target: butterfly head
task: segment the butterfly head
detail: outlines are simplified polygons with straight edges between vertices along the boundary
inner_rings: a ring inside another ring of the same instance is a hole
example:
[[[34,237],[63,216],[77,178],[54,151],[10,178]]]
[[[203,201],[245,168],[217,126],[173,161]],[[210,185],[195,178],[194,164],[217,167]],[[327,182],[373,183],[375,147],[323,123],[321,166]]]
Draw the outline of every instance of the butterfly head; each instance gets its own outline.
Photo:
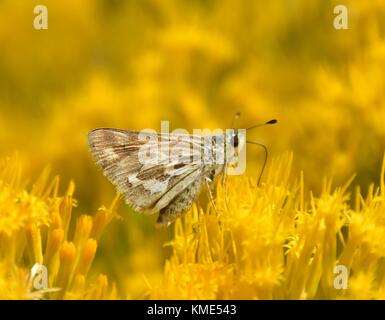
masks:
[[[229,152],[234,152],[234,156],[238,156],[241,151],[245,148],[246,144],[246,130],[244,129],[235,129],[237,128],[229,130],[228,134],[227,143]]]
[[[239,131],[243,131],[235,128],[234,126],[235,122],[240,116],[240,112],[236,112],[233,118],[233,119],[231,127],[235,129],[232,129],[231,139],[230,142],[233,148],[243,147],[241,146],[245,143],[243,143],[241,138],[242,132]],[[275,118],[264,123],[255,125],[245,129],[244,131],[248,131],[252,129],[266,125],[274,124],[278,122]]]

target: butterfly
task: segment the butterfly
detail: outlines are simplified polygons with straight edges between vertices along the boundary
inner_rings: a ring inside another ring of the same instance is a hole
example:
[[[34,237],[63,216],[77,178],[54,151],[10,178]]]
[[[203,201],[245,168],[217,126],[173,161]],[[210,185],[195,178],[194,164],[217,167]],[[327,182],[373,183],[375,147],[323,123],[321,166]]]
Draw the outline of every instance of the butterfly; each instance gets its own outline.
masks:
[[[102,170],[104,174],[116,188],[118,192],[124,195],[127,204],[137,211],[148,214],[158,213],[156,226],[168,226],[177,218],[189,210],[205,185],[206,185],[210,193],[210,185],[217,179],[220,174],[226,175],[228,163],[235,163],[240,150],[245,150],[245,135],[241,129],[234,129],[228,130],[224,133],[204,135],[198,134],[174,133],[164,134],[151,131],[133,131],[110,128],[98,128],[88,133],[88,140],[90,151],[96,163]],[[275,124],[277,120],[271,120],[263,124]]]

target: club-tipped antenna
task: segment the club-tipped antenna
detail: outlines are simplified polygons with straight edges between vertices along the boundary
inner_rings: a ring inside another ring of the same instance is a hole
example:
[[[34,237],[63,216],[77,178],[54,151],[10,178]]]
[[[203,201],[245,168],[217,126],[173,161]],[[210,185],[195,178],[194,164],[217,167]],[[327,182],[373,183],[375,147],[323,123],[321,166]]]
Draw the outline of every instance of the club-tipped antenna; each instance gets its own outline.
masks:
[[[246,130],[250,130],[255,128],[263,126],[268,125],[274,124],[278,122],[276,119],[272,119],[264,123],[260,124],[254,125],[246,129]]]

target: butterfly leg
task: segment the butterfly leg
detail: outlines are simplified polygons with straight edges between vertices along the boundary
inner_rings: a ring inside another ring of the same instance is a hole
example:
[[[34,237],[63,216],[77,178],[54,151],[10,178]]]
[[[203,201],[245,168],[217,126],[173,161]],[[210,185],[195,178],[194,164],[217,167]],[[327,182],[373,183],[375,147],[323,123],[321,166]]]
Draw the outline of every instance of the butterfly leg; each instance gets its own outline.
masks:
[[[218,215],[218,211],[215,203],[211,188],[210,189],[210,184],[212,181],[209,177],[205,177],[205,182],[208,192],[210,200],[211,203],[217,215]]]
[[[225,164],[223,171],[222,181],[222,185],[224,196],[224,204],[226,208],[227,211],[228,209],[228,205],[227,188],[226,182],[227,172],[227,165]]]
[[[225,164],[223,171],[222,181],[222,185],[223,189],[225,187],[227,172],[227,167]]]

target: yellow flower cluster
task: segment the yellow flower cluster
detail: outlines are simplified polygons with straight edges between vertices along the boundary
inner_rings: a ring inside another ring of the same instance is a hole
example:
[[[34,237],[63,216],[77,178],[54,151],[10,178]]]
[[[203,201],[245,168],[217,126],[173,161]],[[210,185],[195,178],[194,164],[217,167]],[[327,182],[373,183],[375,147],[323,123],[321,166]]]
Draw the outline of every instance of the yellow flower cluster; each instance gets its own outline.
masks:
[[[385,156],[383,163],[379,188],[370,187],[365,198],[357,187],[354,199],[350,198],[348,190],[352,180],[342,187],[332,189],[331,181],[324,181],[321,193],[317,196],[311,193],[307,197],[303,173],[298,181],[292,181],[290,174],[292,163],[292,154],[287,154],[271,163],[267,177],[261,186],[257,186],[255,181],[245,177],[229,177],[225,185],[217,184],[215,205],[209,202],[206,210],[196,204],[183,218],[176,220],[173,238],[163,246],[172,248],[172,255],[165,262],[163,279],[154,282],[146,280],[145,273],[138,293],[146,285],[150,292],[143,296],[153,299],[385,299],[385,194]],[[0,170],[0,299],[105,299],[118,297],[116,288],[108,284],[107,275],[96,275],[95,270],[90,270],[97,250],[97,242],[105,228],[116,215],[117,196],[108,209],[102,206],[94,216],[80,215],[74,224],[72,210],[76,203],[73,198],[74,186],[72,182],[63,196],[58,195],[59,181],[57,177],[48,183],[49,171],[45,170],[29,192],[22,184],[19,162],[14,158],[1,162]],[[36,280],[32,270],[37,263],[48,271],[47,288],[36,288]],[[138,285],[132,276],[120,290],[120,297],[135,297],[131,290]],[[346,286],[339,286],[338,266],[346,270]]]
[[[385,157],[382,168],[380,188],[371,187],[366,198],[357,189],[354,208],[350,205],[347,189],[351,181],[342,187],[332,190],[330,181],[325,181],[321,195],[305,197],[303,176],[294,184],[289,178],[292,156],[286,155],[272,164],[266,182],[259,188],[255,182],[247,178],[232,177],[224,189],[220,183],[217,189],[217,200],[215,208],[211,204],[207,210],[195,206],[183,219],[176,221],[174,238],[169,244],[173,249],[173,254],[166,262],[163,283],[152,288],[150,297],[157,299],[383,299],[385,287],[385,221],[383,214],[385,207]],[[342,266],[347,270],[346,287],[338,286],[338,266]]]
[[[22,180],[19,162],[16,157],[7,159],[0,164],[0,299],[32,299],[39,298],[62,299],[103,299],[115,297],[115,288],[109,284],[106,275],[92,275],[93,279],[89,277],[89,271],[94,259],[97,248],[97,242],[105,228],[115,216],[115,210],[118,198],[115,199],[109,208],[101,207],[94,216],[80,215],[74,224],[72,211],[76,204],[73,195],[75,186],[72,181],[63,196],[58,196],[59,182],[58,176],[49,183],[49,170],[45,170],[30,191],[26,191]],[[40,271],[36,274],[33,270],[36,263]],[[48,277],[40,282],[38,277]],[[44,282],[47,287],[40,287]],[[43,266],[46,270],[43,275]]]

